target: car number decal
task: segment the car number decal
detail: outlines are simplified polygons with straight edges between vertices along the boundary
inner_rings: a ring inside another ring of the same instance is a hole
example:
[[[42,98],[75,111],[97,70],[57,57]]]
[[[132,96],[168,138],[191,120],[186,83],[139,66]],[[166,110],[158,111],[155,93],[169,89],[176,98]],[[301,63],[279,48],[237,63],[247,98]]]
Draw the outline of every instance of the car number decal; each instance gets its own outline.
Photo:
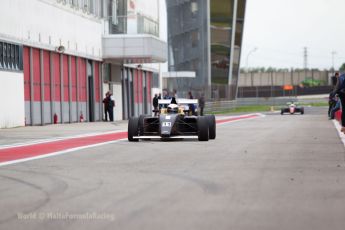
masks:
[[[162,127],[171,127],[171,122],[163,122],[162,125]]]

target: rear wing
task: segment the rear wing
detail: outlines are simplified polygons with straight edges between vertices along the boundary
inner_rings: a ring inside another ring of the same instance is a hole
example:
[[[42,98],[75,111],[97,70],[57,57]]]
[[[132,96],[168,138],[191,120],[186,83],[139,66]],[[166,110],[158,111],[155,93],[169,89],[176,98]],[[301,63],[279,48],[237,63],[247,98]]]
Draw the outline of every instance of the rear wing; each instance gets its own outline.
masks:
[[[198,104],[198,99],[188,99],[180,98],[182,99],[177,99],[177,104],[180,105],[196,104]],[[166,105],[167,103],[167,105],[171,104],[171,100],[173,99],[160,99],[159,98],[158,103],[162,105]]]
[[[167,105],[171,104],[171,99],[160,99],[159,98],[158,103],[162,105],[166,105],[167,103]]]
[[[177,99],[177,103],[180,105],[196,104],[198,104],[198,99],[188,99],[180,98],[182,99]]]

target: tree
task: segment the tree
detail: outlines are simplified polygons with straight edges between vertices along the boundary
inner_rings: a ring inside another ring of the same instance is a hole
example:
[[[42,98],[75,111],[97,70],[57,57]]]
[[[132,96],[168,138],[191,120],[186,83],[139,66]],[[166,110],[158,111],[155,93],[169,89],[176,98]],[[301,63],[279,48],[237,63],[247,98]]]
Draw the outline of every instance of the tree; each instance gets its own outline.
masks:
[[[341,72],[345,72],[345,63],[344,63],[340,66],[339,71]]]

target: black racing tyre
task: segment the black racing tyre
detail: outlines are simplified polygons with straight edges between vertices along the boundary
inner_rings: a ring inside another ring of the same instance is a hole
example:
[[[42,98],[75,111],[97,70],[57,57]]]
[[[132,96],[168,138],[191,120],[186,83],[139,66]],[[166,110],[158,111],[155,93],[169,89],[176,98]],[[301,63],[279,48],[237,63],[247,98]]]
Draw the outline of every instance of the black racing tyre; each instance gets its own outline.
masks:
[[[139,118],[138,122],[139,134],[141,137],[144,133],[144,118],[147,116],[143,115],[140,115]]]
[[[281,110],[281,115],[285,114],[284,113],[284,110],[282,108]]]
[[[301,115],[305,114],[304,113],[304,107],[302,107],[301,110]]]
[[[199,116],[197,121],[198,131],[198,140],[201,141],[208,141],[209,139],[209,128],[208,121],[207,117],[201,116]]]
[[[209,129],[209,139],[215,139],[216,137],[216,123],[215,116],[213,115],[206,115],[208,121]]]
[[[128,141],[133,142],[138,142],[139,140],[140,139],[135,139],[132,137],[137,136],[138,136],[139,132],[138,133],[139,119],[138,117],[132,117],[129,119],[128,126]]]

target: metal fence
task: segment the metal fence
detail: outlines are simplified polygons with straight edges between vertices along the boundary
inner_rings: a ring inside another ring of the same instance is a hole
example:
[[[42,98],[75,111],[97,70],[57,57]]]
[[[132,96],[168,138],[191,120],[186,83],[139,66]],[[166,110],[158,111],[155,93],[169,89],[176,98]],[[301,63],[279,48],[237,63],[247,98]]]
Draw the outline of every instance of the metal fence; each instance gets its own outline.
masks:
[[[292,70],[293,71],[275,72],[255,72],[241,73],[239,78],[238,85],[240,87],[246,87],[269,86],[273,86],[296,85],[300,85],[305,83],[306,81],[317,82],[319,86],[323,86],[332,84],[330,79],[331,74],[329,71],[309,70],[296,71]]]
[[[291,101],[298,102],[303,104],[318,103],[324,103],[328,101],[327,95],[321,95],[318,97],[304,98],[292,96],[290,97],[284,97],[256,98],[239,98],[235,101],[220,101],[206,102],[205,107],[205,113],[215,112],[219,112],[234,109],[238,107],[245,106],[257,105],[276,106],[282,106]]]
[[[211,102],[206,102],[205,105],[205,113],[216,112],[218,112],[226,110],[235,109],[237,106],[237,101],[215,101]]]
[[[267,86],[245,87],[239,87],[238,89],[238,93],[237,97],[240,98],[256,98],[283,97],[288,97],[305,95],[326,94],[327,94],[332,90],[333,86],[329,85],[325,85],[327,86],[304,87],[299,86],[295,86],[290,90],[285,90],[284,87],[278,86]]]

